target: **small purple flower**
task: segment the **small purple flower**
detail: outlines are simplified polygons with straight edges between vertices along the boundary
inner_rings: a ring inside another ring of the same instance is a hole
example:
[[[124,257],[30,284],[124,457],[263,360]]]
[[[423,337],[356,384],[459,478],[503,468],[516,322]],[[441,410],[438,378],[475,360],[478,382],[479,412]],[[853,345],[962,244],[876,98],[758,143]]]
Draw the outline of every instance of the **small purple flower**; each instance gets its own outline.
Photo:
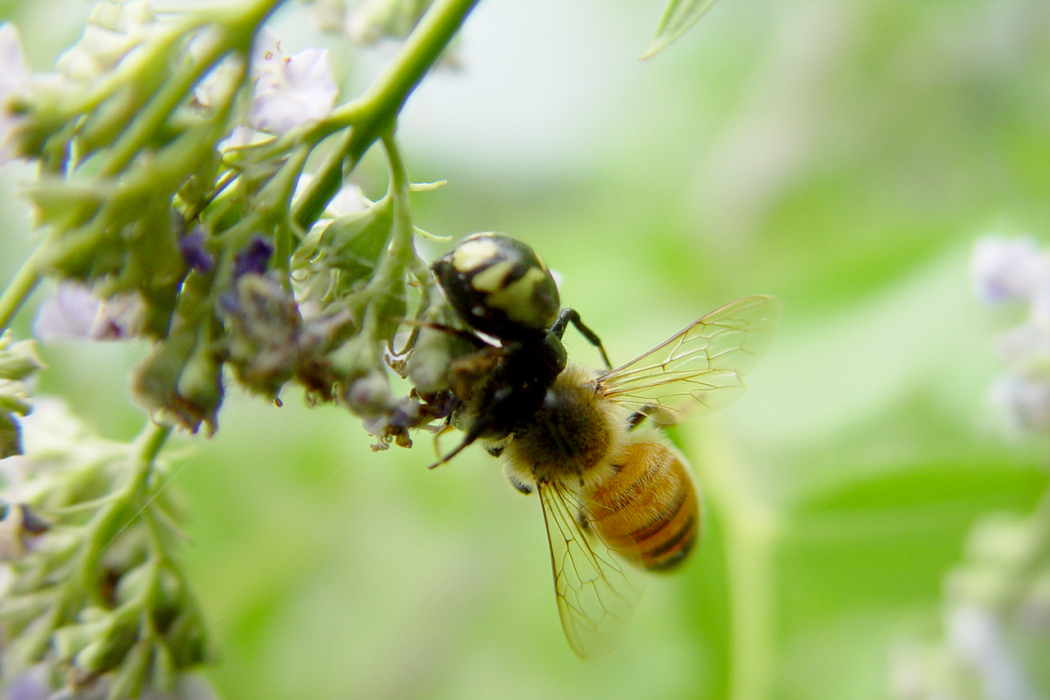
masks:
[[[994,381],[990,390],[990,398],[993,405],[1000,410],[1012,430],[1021,433],[1043,431],[1050,429],[1050,382],[1038,377],[1012,374],[1006,374]]]
[[[52,690],[48,681],[47,667],[43,664],[37,664],[23,671],[11,680],[9,684],[0,696],[0,700],[47,700],[52,697]]]
[[[250,126],[258,130],[280,135],[301,124],[326,118],[334,107],[338,91],[326,50],[309,49],[290,57],[285,55],[276,34],[265,26],[258,36],[251,62],[255,83],[253,100],[248,119]]]
[[[1050,266],[1045,255],[1041,253],[1031,238],[1006,239],[997,237],[986,237],[977,241],[972,250],[970,266],[975,293],[978,298],[988,304],[999,304],[1009,301],[1029,300],[1040,285],[1050,283]]]
[[[42,304],[34,322],[33,331],[37,338],[45,341],[62,340],[124,340],[135,336],[141,326],[144,309],[142,298],[135,294],[123,294],[104,301],[95,297],[90,287],[77,283],[64,282],[59,284],[55,296]]]
[[[1021,368],[1045,363],[1050,357],[1050,326],[1029,322],[1014,327],[1000,333],[994,338],[993,346],[998,357],[1004,362],[1016,368]]]
[[[275,248],[272,243],[260,234],[255,234],[244,248],[236,253],[234,271],[234,280],[246,274],[265,275]]]
[[[975,670],[983,688],[982,697],[1005,700],[1023,700],[1035,697],[1015,651],[1008,646],[999,618],[993,611],[976,605],[959,606],[949,612],[947,623],[948,641],[952,648]]]
[[[345,393],[345,401],[350,410],[359,416],[368,417],[380,416],[387,417],[396,405],[391,394],[388,380],[384,373],[377,370],[373,370],[351,382]]]
[[[215,264],[212,256],[206,249],[204,244],[206,236],[205,230],[198,226],[182,238],[178,244],[181,255],[188,266],[202,273],[209,273]]]
[[[54,296],[43,303],[39,310],[34,323],[33,332],[38,339],[49,340],[83,339],[88,337],[101,303],[91,292],[89,287],[72,283],[64,283],[59,285]]]

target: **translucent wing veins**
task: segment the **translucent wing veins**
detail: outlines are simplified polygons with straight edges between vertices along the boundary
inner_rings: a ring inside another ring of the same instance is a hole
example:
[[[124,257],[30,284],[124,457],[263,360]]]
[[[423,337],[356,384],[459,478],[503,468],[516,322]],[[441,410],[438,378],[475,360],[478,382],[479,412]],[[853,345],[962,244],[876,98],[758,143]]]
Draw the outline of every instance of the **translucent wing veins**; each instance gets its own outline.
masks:
[[[737,300],[703,317],[655,348],[632,361],[599,377],[597,383],[604,395],[633,410],[652,415],[657,422],[676,423],[690,404],[696,404],[710,410],[722,407],[739,397],[744,387],[740,378],[753,368],[770,343],[780,315],[780,301],[770,296],[752,296]]]
[[[574,652],[583,659],[600,656],[611,651],[622,632],[623,627],[641,595],[641,585],[629,576],[626,564],[618,560],[593,531],[584,532],[577,518],[580,511],[575,497],[559,484],[545,483],[537,486],[541,501],[550,549],[558,610],[566,637]]]

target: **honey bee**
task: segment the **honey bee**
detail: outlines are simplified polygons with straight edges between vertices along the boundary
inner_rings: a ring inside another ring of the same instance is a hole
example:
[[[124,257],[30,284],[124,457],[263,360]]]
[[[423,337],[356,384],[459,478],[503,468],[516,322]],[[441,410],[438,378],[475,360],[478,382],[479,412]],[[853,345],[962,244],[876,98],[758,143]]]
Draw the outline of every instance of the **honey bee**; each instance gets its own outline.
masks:
[[[559,310],[557,291],[546,269],[528,246],[508,237],[486,234],[466,239],[433,267],[454,308],[465,323],[497,341],[478,340],[477,350],[451,361],[448,371],[450,390],[457,403],[451,421],[467,434],[462,443],[432,467],[445,462],[474,440],[482,440],[491,454],[501,458],[505,474],[513,486],[525,494],[538,493],[549,542],[557,604],[564,632],[574,652],[585,659],[611,650],[641,593],[631,566],[651,571],[672,571],[686,559],[700,537],[700,502],[685,459],[669,442],[659,427],[677,423],[687,414],[717,409],[740,397],[744,387],[740,378],[753,368],[770,343],[780,312],[780,301],[770,296],[745,297],[704,316],[650,351],[618,368],[598,373],[568,361],[560,339],[570,321],[605,355],[600,342],[571,309]]]
[[[490,452],[501,455],[506,476],[519,491],[539,494],[549,541],[559,615],[570,646],[582,658],[599,655],[612,649],[622,624],[640,596],[640,589],[620,559],[650,571],[671,571],[684,562],[700,537],[700,502],[684,456],[670,445],[658,426],[678,423],[687,414],[718,409],[739,397],[744,388],[741,380],[767,348],[779,315],[779,301],[772,297],[752,296],[733,302],[700,319],[649,352],[616,369],[598,374],[570,363],[549,388],[541,409],[507,439],[490,446]]]

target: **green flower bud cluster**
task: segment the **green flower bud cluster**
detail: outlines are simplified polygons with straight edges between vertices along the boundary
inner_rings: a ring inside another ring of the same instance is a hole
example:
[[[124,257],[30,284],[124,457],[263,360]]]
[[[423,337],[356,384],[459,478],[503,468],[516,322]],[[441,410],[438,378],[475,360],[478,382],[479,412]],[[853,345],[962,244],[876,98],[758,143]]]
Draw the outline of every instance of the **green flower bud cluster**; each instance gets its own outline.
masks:
[[[44,663],[51,688],[88,688],[103,683],[110,698],[137,697],[145,688],[171,689],[183,671],[203,663],[209,656],[201,613],[173,553],[181,536],[175,528],[181,512],[172,489],[165,487],[167,467],[152,460],[166,432],[155,431],[136,444],[110,442],[89,434],[57,405],[44,404],[27,426],[27,455],[5,459],[0,526],[0,550],[7,573],[0,609],[4,661],[0,682],[5,686],[32,666]]]
[[[368,0],[354,9],[347,21],[347,30],[351,38],[362,44],[373,44],[384,38],[404,39],[409,34],[434,0]]]
[[[30,411],[29,394],[25,381],[35,372],[44,366],[36,356],[32,341],[12,342],[10,332],[5,332],[0,337],[0,459],[21,454],[22,446],[20,425],[16,416],[26,416]]]

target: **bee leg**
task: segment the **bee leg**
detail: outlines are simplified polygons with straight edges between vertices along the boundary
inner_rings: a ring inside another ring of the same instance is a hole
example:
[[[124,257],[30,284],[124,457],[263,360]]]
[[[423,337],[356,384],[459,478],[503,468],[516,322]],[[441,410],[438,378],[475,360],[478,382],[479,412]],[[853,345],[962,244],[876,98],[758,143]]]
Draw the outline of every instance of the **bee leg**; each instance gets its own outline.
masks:
[[[627,421],[627,430],[631,431],[638,427],[648,416],[643,412],[635,412],[628,417]]]
[[[509,470],[505,468],[504,473],[506,477],[513,487],[524,495],[530,495],[534,489],[533,485],[525,482],[520,479]]]
[[[433,469],[447,462],[457,455],[464,449],[475,442],[489,426],[488,421],[477,420],[461,442],[451,452],[441,457],[439,451],[439,460],[426,468]]]
[[[598,335],[588,327],[582,323],[579,313],[574,309],[566,307],[562,309],[550,330],[560,340],[563,336],[565,329],[570,322],[585,339],[597,348],[607,368],[613,368],[601,341]]]
[[[447,421],[442,428],[436,432],[433,439],[434,449],[436,454],[439,458],[439,463],[444,461],[441,457],[440,440],[441,436],[454,429]],[[432,468],[436,465],[427,468]]]

